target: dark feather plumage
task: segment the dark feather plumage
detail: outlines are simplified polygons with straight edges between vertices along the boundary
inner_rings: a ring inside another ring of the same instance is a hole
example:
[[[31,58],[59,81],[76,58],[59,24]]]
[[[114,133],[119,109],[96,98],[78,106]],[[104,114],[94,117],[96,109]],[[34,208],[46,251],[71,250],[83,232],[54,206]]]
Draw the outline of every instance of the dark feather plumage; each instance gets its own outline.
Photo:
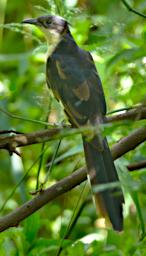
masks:
[[[87,52],[78,47],[69,30],[67,22],[63,19],[55,16],[44,16],[36,19],[24,21],[24,23],[29,23],[37,25],[45,31],[48,42],[51,35],[53,38],[53,32],[58,41],[54,46],[54,48],[47,60],[46,71],[47,82],[49,87],[53,91],[56,98],[63,103],[65,111],[69,118],[69,119],[73,126],[78,127],[88,125],[99,125],[103,123],[105,119],[106,109],[106,104],[101,82],[91,55]],[[103,138],[99,131],[92,136],[88,137],[83,134],[83,142],[88,172],[91,179],[91,185],[102,184],[117,181],[119,180],[111,155],[106,138]],[[123,223],[122,204],[124,200],[121,189],[109,189],[94,196],[96,197],[103,215],[108,215],[114,229],[120,231],[123,229]]]

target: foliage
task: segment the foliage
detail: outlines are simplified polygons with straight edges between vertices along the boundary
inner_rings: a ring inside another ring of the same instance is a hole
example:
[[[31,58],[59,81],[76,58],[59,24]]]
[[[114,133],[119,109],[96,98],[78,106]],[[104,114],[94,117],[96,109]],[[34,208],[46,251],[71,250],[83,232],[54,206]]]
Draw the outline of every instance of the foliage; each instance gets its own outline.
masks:
[[[45,86],[45,58],[46,44],[42,34],[34,27],[23,27],[20,23],[25,17],[34,17],[48,13],[63,15],[71,24],[71,30],[76,40],[81,47],[91,51],[102,80],[109,112],[117,109],[130,107],[141,103],[145,104],[146,98],[145,86],[146,82],[146,30],[145,19],[129,11],[120,0],[89,0],[64,0],[43,0],[8,1],[2,0],[0,4],[0,43],[1,52],[0,57],[0,110],[4,109],[17,116],[17,118],[1,112],[0,130],[14,129],[23,132],[30,132],[45,128],[43,121],[47,121],[51,124],[56,123],[60,125],[68,122],[59,103],[55,101],[52,95]],[[118,234],[110,229],[106,230],[101,228],[96,218],[96,214],[92,202],[85,204],[75,226],[67,239],[63,239],[76,210],[83,202],[83,198],[87,197],[88,193],[87,188],[84,189],[85,183],[52,202],[22,222],[19,227],[9,229],[0,235],[0,247],[1,255],[26,255],[30,256],[37,255],[57,255],[58,247],[62,247],[61,256],[88,255],[145,255],[146,241],[144,235],[144,227],[146,216],[146,202],[145,193],[146,169],[127,174],[122,174],[127,164],[144,160],[146,153],[146,147],[143,142],[138,148],[122,157],[117,164],[123,180],[126,176],[125,193],[126,199],[124,232]],[[15,156],[10,157],[7,152],[1,150],[0,159],[1,163],[0,176],[0,206],[2,207],[17,183],[22,180],[14,194],[10,197],[1,214],[3,215],[20,205],[31,197],[30,192],[36,190],[36,179],[39,170],[39,186],[47,178],[46,187],[68,175],[78,168],[84,165],[84,160],[81,139],[79,135],[74,135],[63,139],[58,148],[58,141],[46,143],[43,147],[38,144],[21,149],[22,158]],[[145,124],[144,121],[125,122],[107,126],[106,133],[111,144],[130,133],[134,129]],[[146,13],[146,0],[127,1],[140,12]],[[50,166],[55,153],[55,160],[50,171]],[[21,177],[27,172],[25,179]],[[135,183],[136,189],[131,190]],[[31,120],[40,120],[40,123]],[[45,153],[41,154],[45,147]]]

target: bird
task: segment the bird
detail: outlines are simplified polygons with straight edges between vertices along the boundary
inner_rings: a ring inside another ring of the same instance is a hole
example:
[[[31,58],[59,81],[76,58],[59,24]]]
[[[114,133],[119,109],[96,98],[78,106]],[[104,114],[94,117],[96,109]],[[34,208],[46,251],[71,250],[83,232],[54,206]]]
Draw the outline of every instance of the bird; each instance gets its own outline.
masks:
[[[123,207],[124,197],[121,187],[109,188],[99,192],[94,191],[94,186],[101,184],[109,184],[113,182],[119,182],[118,175],[114,164],[106,137],[102,135],[100,127],[105,123],[106,117],[106,103],[102,84],[95,65],[94,61],[90,52],[84,50],[79,47],[72,35],[67,20],[60,16],[54,15],[47,15],[34,18],[30,18],[22,21],[23,24],[29,24],[37,26],[44,34],[48,47],[46,65],[46,79],[48,87],[52,90],[55,97],[58,101],[62,102],[63,107],[68,119],[72,126],[78,128],[91,127],[95,128],[91,133],[82,133],[83,145],[87,169],[87,176],[89,177],[95,200],[98,212],[112,224],[113,229],[119,232],[123,230]]]

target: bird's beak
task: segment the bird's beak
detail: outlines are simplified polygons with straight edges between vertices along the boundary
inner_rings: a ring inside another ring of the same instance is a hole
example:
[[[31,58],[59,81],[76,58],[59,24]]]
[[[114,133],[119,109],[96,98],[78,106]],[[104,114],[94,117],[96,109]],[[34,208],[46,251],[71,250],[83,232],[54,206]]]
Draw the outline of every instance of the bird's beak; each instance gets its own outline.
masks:
[[[38,23],[38,20],[36,19],[26,19],[21,22],[24,24],[29,24],[36,25],[37,27]]]

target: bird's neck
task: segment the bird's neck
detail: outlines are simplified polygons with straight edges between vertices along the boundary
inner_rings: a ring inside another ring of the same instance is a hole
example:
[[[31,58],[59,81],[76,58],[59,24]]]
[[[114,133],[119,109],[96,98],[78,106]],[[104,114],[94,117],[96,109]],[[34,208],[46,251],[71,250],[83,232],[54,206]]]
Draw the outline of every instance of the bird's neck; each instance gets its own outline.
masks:
[[[68,29],[67,33],[66,33],[63,35],[54,34],[54,38],[53,35],[50,41],[50,38],[47,39],[48,43],[48,45],[47,58],[51,56],[53,53],[57,51],[58,53],[62,54],[62,53],[64,54],[68,52],[69,50],[72,51],[73,46],[76,45],[76,44],[69,30]]]
[[[50,32],[47,34],[45,34],[48,46],[47,54],[47,58],[50,57],[55,50],[57,46],[60,42],[62,39],[59,33],[56,33],[56,31],[51,31],[51,34]]]

